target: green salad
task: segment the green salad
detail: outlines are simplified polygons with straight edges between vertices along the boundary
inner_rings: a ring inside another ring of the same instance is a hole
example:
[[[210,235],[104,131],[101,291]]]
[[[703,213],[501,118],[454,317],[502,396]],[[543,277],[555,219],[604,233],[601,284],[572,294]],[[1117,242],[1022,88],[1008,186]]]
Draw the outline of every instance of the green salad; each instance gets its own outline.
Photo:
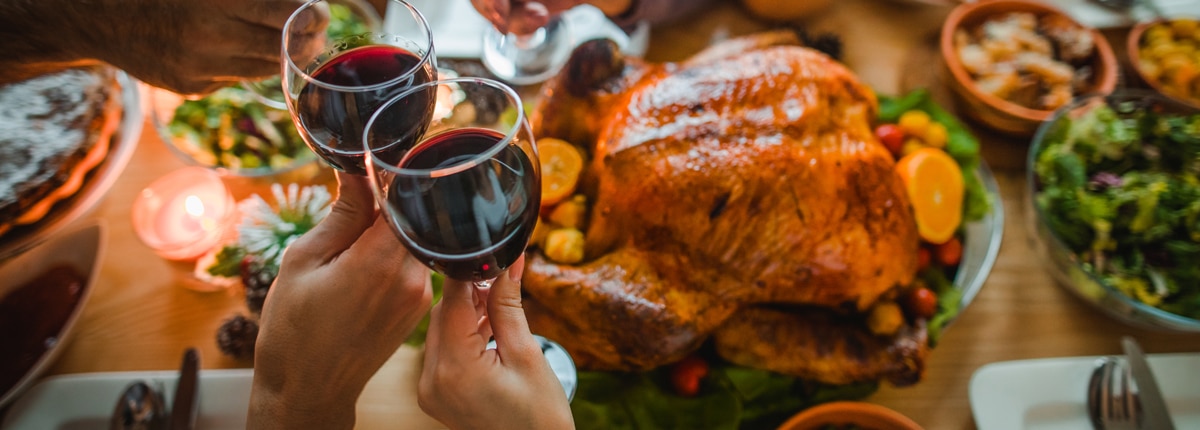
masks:
[[[1073,117],[1063,116],[1044,136],[1041,149],[1035,156],[1036,203],[1047,226],[1075,256],[1082,269],[1104,284],[1148,305],[1189,318],[1200,318],[1200,136],[1200,114],[1186,115],[1159,113],[1126,102],[1112,106],[1098,104]]]
[[[175,147],[186,153],[200,164],[236,170],[246,170],[264,168],[281,168],[292,165],[298,160],[312,159],[313,155],[301,139],[287,111],[272,109],[261,104],[248,91],[238,87],[227,87],[199,100],[186,100],[176,109],[170,122],[165,125],[166,131]]]

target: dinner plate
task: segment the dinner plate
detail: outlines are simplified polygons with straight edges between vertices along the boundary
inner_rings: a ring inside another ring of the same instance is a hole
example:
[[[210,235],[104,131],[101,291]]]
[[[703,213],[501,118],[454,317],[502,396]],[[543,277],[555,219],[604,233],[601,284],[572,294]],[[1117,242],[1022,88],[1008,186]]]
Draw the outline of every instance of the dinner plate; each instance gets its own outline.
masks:
[[[178,378],[178,371],[154,371],[150,372],[119,372],[66,375],[47,378],[32,388],[13,405],[0,428],[6,430],[83,430],[106,429],[118,397],[128,384],[142,379],[163,393],[166,406],[172,404],[174,391]],[[224,369],[220,370],[202,370],[199,374],[199,391],[196,429],[232,429],[245,428],[253,373],[252,369]]]
[[[0,237],[0,262],[19,254],[44,241],[67,225],[91,211],[111,187],[130,160],[139,141],[144,121],[137,82],[123,72],[117,71],[117,79],[121,89],[121,118],[115,133],[111,138],[109,153],[99,165],[85,176],[84,184],[74,195],[56,203],[44,219],[28,226],[18,226]]]
[[[24,345],[30,334],[46,338],[34,340],[45,345],[45,349],[28,349],[12,344],[0,346],[6,356],[0,364],[0,406],[7,404],[26,388],[57,358],[73,331],[74,324],[91,294],[105,244],[104,229],[101,224],[94,224],[54,238],[0,265],[0,299],[5,299],[7,305],[22,309],[27,306],[39,305],[45,308],[37,310],[35,321],[19,318],[20,327],[0,327],[5,333],[3,337],[25,335],[13,343]],[[28,286],[40,289],[42,293],[35,296],[23,294],[21,303],[9,302],[15,290],[30,283],[49,271],[65,266],[84,277],[80,290],[50,289],[45,285]]]
[[[1086,405],[1086,391],[1094,363],[1099,357],[1072,357],[1001,362],[984,365],[973,374],[969,387],[969,399],[978,430],[1024,429],[1035,430],[1080,429],[1091,428]],[[1200,429],[1200,361],[1200,354],[1152,354],[1147,358],[1170,409],[1176,429]]]

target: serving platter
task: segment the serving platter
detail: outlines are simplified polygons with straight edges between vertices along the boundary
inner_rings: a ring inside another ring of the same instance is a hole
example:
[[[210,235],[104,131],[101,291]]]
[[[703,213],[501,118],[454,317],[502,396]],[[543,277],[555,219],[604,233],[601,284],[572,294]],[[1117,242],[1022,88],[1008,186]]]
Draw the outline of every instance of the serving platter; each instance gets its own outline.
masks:
[[[88,213],[100,202],[129,162],[139,142],[144,121],[137,81],[123,72],[117,71],[117,79],[121,96],[121,116],[116,130],[111,138],[109,152],[103,161],[94,169],[85,176],[84,182],[79,191],[72,196],[56,203],[44,219],[30,225],[16,227],[0,237],[0,263],[46,240],[66,226]]]
[[[19,345],[0,345],[12,357],[21,357],[36,352],[38,357],[29,365],[23,360],[15,360],[14,368],[0,368],[0,375],[22,375],[11,384],[0,382],[0,407],[6,405],[36,380],[39,375],[54,362],[65,346],[73,330],[75,323],[92,293],[106,241],[103,224],[93,224],[63,235],[55,237],[41,245],[0,265],[0,300],[8,297],[21,286],[46,289],[48,285],[27,285],[42,274],[65,267],[84,277],[79,290],[48,289],[43,291],[53,291],[52,295],[38,294],[33,303],[20,303],[26,305],[48,305],[53,303],[54,312],[44,309],[37,313],[39,321],[17,320],[33,326],[51,328],[50,332],[42,333],[25,326],[28,331],[18,332],[27,337],[11,338]],[[27,351],[19,350],[30,335],[41,336],[51,335],[42,341],[47,348],[43,351]],[[47,318],[62,318],[62,320],[43,321]],[[30,295],[23,295],[27,300]]]

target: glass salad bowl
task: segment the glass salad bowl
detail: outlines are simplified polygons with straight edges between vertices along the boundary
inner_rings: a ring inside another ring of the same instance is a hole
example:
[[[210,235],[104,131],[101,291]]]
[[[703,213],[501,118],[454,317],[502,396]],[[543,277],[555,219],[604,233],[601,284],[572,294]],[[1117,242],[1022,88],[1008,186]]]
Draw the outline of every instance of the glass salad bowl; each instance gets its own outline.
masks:
[[[190,164],[211,168],[224,175],[255,177],[275,175],[314,164],[316,157],[303,142],[287,110],[274,108],[263,104],[253,93],[238,86],[230,86],[198,99],[187,98],[162,89],[148,87],[148,108],[153,125],[162,139],[175,154]]]
[[[1031,146],[1027,162],[1026,216],[1036,247],[1061,285],[1114,318],[1136,326],[1200,333],[1200,285],[1189,280],[1198,275],[1195,262],[1200,261],[1200,220],[1190,212],[1200,213],[1200,189],[1195,183],[1200,162],[1200,110],[1147,91],[1121,90],[1107,96],[1086,96],[1059,110],[1039,128]]]

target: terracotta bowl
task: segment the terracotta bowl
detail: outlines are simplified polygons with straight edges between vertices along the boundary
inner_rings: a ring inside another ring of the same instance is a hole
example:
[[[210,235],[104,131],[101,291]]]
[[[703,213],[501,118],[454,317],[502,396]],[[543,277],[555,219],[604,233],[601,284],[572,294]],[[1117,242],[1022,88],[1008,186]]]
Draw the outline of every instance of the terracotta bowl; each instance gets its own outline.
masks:
[[[1195,107],[1200,108],[1200,101],[1177,96],[1164,92],[1160,82],[1145,75],[1139,64],[1140,43],[1146,31],[1153,26],[1170,22],[1170,19],[1158,19],[1156,20],[1142,22],[1134,26],[1129,33],[1126,40],[1126,51],[1131,68],[1138,79],[1159,94],[1170,99]],[[1199,39],[1196,43],[1200,43]]]
[[[827,403],[805,410],[794,416],[782,425],[778,430],[819,430],[828,425],[854,425],[858,427],[879,430],[922,430],[921,426],[902,414],[882,406],[863,402],[843,401]]]
[[[1049,15],[1068,16],[1054,7],[1035,1],[1011,0],[985,0],[976,2],[965,3],[955,8],[947,18],[942,27],[939,43],[948,83],[959,101],[960,108],[966,116],[999,131],[1016,136],[1031,136],[1042,122],[1048,119],[1054,111],[1028,108],[982,92],[978,89],[967,70],[963,67],[954,46],[954,32],[961,27],[974,28],[990,17],[1011,12],[1029,12],[1040,16]],[[1096,52],[1093,58],[1093,85],[1083,94],[1108,94],[1117,86],[1118,66],[1114,52],[1101,33],[1092,29]]]

